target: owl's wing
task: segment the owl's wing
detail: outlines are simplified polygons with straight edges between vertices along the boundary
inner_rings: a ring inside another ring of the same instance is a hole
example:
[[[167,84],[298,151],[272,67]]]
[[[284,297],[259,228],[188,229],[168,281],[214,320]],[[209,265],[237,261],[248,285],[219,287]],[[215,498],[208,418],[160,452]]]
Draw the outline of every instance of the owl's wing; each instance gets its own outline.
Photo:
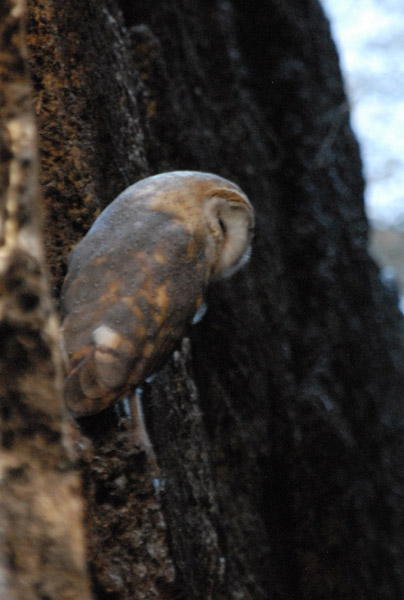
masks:
[[[198,244],[180,224],[170,221],[145,237],[144,227],[139,230],[137,240],[133,236],[133,226],[129,237],[121,230],[117,245],[100,243],[100,236],[86,236],[78,246],[73,256],[62,294],[62,302],[66,315],[63,325],[64,341],[70,364],[70,371],[65,381],[64,396],[69,409],[77,415],[93,414],[102,410],[125,395],[129,390],[158,369],[172,351],[203,300],[205,257],[203,243]]]

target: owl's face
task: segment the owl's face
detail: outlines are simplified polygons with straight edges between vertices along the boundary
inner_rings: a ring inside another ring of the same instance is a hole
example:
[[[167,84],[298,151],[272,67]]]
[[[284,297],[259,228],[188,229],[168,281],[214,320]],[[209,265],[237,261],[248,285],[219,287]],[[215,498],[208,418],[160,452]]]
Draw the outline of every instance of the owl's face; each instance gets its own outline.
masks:
[[[212,196],[207,200],[204,211],[208,230],[208,237],[212,239],[215,250],[212,257],[212,269],[210,275],[211,279],[219,279],[229,277],[243,266],[249,259],[251,238],[253,233],[253,213],[249,202],[245,195],[240,191],[215,190]]]
[[[238,186],[227,180],[212,174],[188,171],[178,171],[149,177],[128,188],[103,211],[90,230],[71,253],[68,269],[62,292],[62,306],[65,316],[63,324],[64,343],[69,359],[69,371],[64,390],[66,403],[76,415],[93,414],[115,402],[158,369],[171,353],[202,304],[207,285],[213,280],[227,277],[239,269],[248,259],[254,223],[253,210],[247,198]]]

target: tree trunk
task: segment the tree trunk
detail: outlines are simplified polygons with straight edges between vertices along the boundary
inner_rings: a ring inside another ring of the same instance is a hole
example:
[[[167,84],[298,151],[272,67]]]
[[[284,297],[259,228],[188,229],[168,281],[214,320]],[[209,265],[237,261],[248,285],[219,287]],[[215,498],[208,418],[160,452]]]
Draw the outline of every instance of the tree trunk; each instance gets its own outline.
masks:
[[[367,254],[367,224],[363,207],[363,185],[358,149],[349,124],[349,110],[326,20],[316,0],[144,1],[27,0],[29,63],[34,88],[41,164],[45,247],[54,298],[58,296],[69,250],[83,236],[101,209],[128,185],[149,174],[176,169],[208,170],[237,182],[250,198],[258,215],[251,263],[233,278],[210,287],[207,316],[185,336],[181,346],[151,384],[143,385],[142,399],[153,452],[136,436],[131,419],[114,409],[68,424],[84,483],[86,542],[94,597],[99,600],[170,599],[398,599],[404,596],[404,559],[402,435],[404,372],[403,322],[395,302],[379,280],[377,269]],[[61,447],[30,412],[20,411],[36,442],[50,447],[24,464],[51,477]],[[19,367],[23,381],[27,371],[39,381],[51,381],[55,374],[31,353]],[[73,553],[68,542],[58,576],[43,568],[43,580],[78,578],[62,565]],[[60,407],[38,383],[36,398],[56,412],[57,429],[62,421]],[[86,583],[79,593],[60,589],[30,598],[85,598]],[[11,484],[0,505],[1,520],[8,517],[15,493]],[[66,491],[58,515],[69,506],[76,527],[81,512]],[[4,397],[15,397],[19,379],[11,368]],[[29,544],[26,572],[37,569],[35,543]],[[29,536],[49,526],[33,513]],[[37,332],[47,324],[34,313],[25,320]],[[31,506],[30,487],[19,489],[21,506]],[[12,309],[20,300],[5,286]],[[8,20],[8,10],[0,10],[1,27]],[[15,599],[23,598],[17,573]],[[8,455],[21,459],[18,449],[6,449]],[[28,283],[32,270],[24,263]],[[41,278],[41,297],[47,298]]]
[[[1,469],[0,500],[0,598],[6,600],[62,598],[84,600],[90,597],[86,563],[80,478],[73,467],[71,441],[64,439],[65,419],[61,398],[62,366],[59,348],[59,332],[57,318],[51,303],[45,274],[41,232],[41,213],[38,195],[37,166],[37,140],[32,104],[32,90],[26,68],[26,51],[24,37],[24,5],[17,0],[4,1],[0,9],[0,288],[0,465]]]

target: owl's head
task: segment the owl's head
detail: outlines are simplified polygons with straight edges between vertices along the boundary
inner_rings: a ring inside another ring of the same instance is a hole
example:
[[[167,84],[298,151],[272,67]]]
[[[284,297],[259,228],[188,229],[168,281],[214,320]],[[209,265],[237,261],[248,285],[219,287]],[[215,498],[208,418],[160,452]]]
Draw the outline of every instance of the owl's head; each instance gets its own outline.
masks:
[[[248,261],[254,228],[254,211],[247,197],[236,184],[222,177],[209,173],[194,171],[173,171],[152,176],[140,181],[123,192],[120,198],[127,198],[132,204],[142,196],[153,211],[162,211],[173,216],[177,223],[181,223],[184,228],[190,235],[204,240],[207,265],[206,282],[229,277],[237,271]]]

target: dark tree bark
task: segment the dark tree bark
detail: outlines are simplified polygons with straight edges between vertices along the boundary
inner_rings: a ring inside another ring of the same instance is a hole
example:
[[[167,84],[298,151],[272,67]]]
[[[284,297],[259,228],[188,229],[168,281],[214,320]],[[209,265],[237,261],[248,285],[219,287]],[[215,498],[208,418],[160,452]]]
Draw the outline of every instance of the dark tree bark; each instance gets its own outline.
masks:
[[[367,224],[363,207],[363,185],[358,147],[350,129],[348,106],[327,22],[316,0],[147,1],[112,0],[96,1],[29,0],[29,62],[35,90],[45,217],[45,243],[55,299],[61,286],[68,250],[82,237],[100,210],[128,185],[149,174],[174,169],[197,169],[216,173],[238,182],[256,206],[257,228],[250,265],[230,280],[209,289],[207,316],[187,334],[180,350],[143,392],[146,420],[159,467],[133,433],[131,421],[111,410],[77,423],[74,435],[78,462],[85,484],[87,546],[95,599],[110,600],[140,598],[251,599],[400,598],[404,595],[402,564],[404,556],[402,439],[404,370],[403,321],[394,302],[380,282],[376,267],[367,254]]]

